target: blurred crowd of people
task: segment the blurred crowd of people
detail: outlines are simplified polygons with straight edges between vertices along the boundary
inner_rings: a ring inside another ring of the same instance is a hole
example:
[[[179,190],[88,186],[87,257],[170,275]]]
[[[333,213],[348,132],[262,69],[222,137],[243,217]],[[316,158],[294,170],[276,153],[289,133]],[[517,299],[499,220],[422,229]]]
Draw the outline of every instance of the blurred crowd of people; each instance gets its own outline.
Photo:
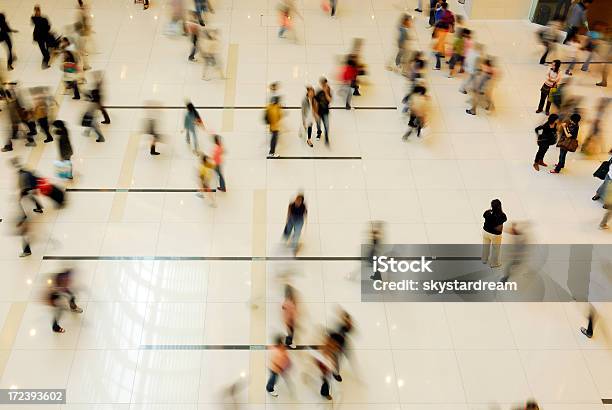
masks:
[[[609,148],[602,132],[610,97],[600,97],[584,138],[578,138],[587,115],[582,106],[585,97],[577,94],[571,86],[576,65],[581,61],[581,72],[589,72],[596,62],[601,68],[601,80],[593,85],[606,88],[609,62],[611,58],[610,27],[601,21],[589,26],[587,17],[591,0],[577,0],[571,6],[565,21],[555,18],[537,32],[534,42],[544,49],[538,63],[545,65],[536,113],[542,113],[548,117],[535,128],[537,151],[533,164],[535,171],[548,166],[544,159],[550,147],[558,147],[558,161],[549,173],[558,174],[565,168],[567,155],[580,149],[586,156],[607,153]],[[457,91],[468,96],[465,112],[471,116],[494,111],[494,87],[501,74],[496,61],[463,17],[455,14],[445,0],[429,0],[429,22],[431,50],[418,50],[413,17],[405,12],[399,16],[394,42],[396,48],[387,68],[406,80],[406,92],[402,101],[407,128],[401,139],[408,141],[413,134],[422,139],[431,124],[432,109],[427,67],[457,79]],[[31,215],[23,203],[32,203],[35,215],[45,212],[36,195],[48,196],[59,208],[66,204],[64,186],[74,178],[70,126],[58,118],[58,95],[46,87],[25,88],[7,79],[7,73],[0,70],[0,95],[10,130],[1,151],[10,152],[21,138],[26,147],[36,147],[39,132],[44,136],[43,143],[56,142],[58,149],[56,166],[59,182],[41,175],[17,158],[12,159],[19,188],[17,230],[22,239],[21,257],[31,256]],[[105,141],[102,125],[111,124],[111,118],[105,107],[104,74],[93,70],[88,57],[93,51],[93,30],[90,11],[85,1],[78,0],[76,20],[58,35],[38,4],[31,15],[32,38],[42,54],[41,69],[47,69],[56,63],[63,73],[61,89],[75,100],[86,99],[80,124],[86,137],[94,134],[98,143]],[[361,95],[368,67],[363,54],[364,39],[355,39],[342,59],[338,77],[331,80],[321,75],[317,86],[306,85],[300,108],[299,137],[312,149],[323,137],[326,148],[331,149],[330,116],[334,96],[347,111],[353,109],[353,98]],[[211,14],[216,13],[210,0],[193,0],[191,9],[186,9],[183,0],[170,0],[170,18],[164,32],[167,36],[186,37],[191,46],[187,61],[201,63],[203,80],[226,79],[221,52],[221,32],[211,26]],[[211,206],[216,206],[216,194],[227,190],[224,174],[224,147],[222,137],[207,127],[194,104],[188,100],[185,104],[183,132],[198,164],[198,196],[206,198]],[[331,399],[331,377],[341,383],[340,358],[347,353],[348,338],[354,327],[350,314],[342,310],[336,328],[327,332],[312,358],[320,374],[320,395]],[[300,314],[297,291],[287,284],[282,310],[287,335],[276,339],[272,350],[269,379],[265,389],[273,396],[277,396],[276,382],[280,375],[287,379],[292,360],[287,350],[294,349]],[[507,218],[497,198],[483,215],[483,262],[494,268],[500,267],[499,247]],[[278,158],[277,146],[283,129],[284,108],[280,82],[273,82],[270,87],[262,118],[270,133],[268,158]],[[298,193],[288,206],[282,240],[295,255],[299,254],[308,212],[304,193]],[[48,301],[55,309],[52,329],[56,332],[65,332],[59,324],[62,311],[82,312],[71,289],[71,270],[57,274]],[[304,18],[293,0],[280,0],[276,9],[278,14],[278,37],[300,42],[295,26],[296,20]],[[612,159],[601,164],[594,176],[603,180],[592,199],[603,202],[605,213],[598,227],[606,230],[612,209]],[[0,12],[0,40],[6,48],[6,69],[12,71],[18,59],[11,40],[15,31],[4,14]],[[145,121],[143,133],[151,137],[150,156],[159,156],[158,145],[162,140],[156,118],[151,114]],[[320,7],[333,18],[340,16],[337,0],[324,0]],[[381,242],[382,224],[372,224],[371,241],[375,247]],[[211,152],[204,153],[199,141],[199,133],[206,133],[212,143]],[[592,338],[594,314],[590,314],[588,326],[581,331]],[[519,236],[523,228],[512,222],[511,234]],[[525,409],[538,409],[537,404],[529,402]],[[415,12],[424,12],[419,0]],[[150,7],[149,0],[143,0],[144,10]],[[147,107],[153,108],[157,103],[148,102]],[[538,96],[534,89],[534,106]]]

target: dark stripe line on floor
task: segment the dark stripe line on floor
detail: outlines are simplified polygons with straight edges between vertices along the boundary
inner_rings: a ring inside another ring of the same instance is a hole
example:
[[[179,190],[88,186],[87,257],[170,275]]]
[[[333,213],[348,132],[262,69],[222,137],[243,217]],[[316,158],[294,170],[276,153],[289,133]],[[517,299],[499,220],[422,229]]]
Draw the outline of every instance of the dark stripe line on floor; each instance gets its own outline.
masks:
[[[612,61],[593,61],[588,64],[608,64],[612,63]],[[561,64],[570,64],[573,62],[571,61],[561,61]],[[584,61],[576,61],[575,64],[583,64],[586,62]],[[551,64],[554,62],[552,61],[547,61],[546,64]]]
[[[140,193],[194,193],[201,191],[198,189],[174,189],[152,188],[131,188],[127,189],[119,188],[67,188],[66,191],[69,192],[117,192]],[[212,189],[211,192],[216,192],[216,189]]]
[[[43,256],[42,260],[76,260],[85,261],[102,260],[107,261],[128,260],[142,260],[149,261],[153,260],[168,261],[258,261],[283,261],[290,260],[313,261],[355,261],[363,259],[357,255],[353,257],[349,256],[344,257],[340,256],[318,257],[314,256],[294,257],[289,256],[269,257],[237,256]]]
[[[265,350],[273,348],[273,345],[201,345],[197,344],[193,345],[166,344],[162,345],[141,345],[140,350]],[[295,349],[289,349],[292,350],[317,350],[321,347],[317,345],[296,345]]]
[[[359,256],[299,256],[295,257],[289,256],[267,256],[263,257],[247,256],[63,256],[43,256],[42,260],[79,260],[84,261],[103,260],[107,261],[128,260],[142,260],[149,261],[153,260],[168,261],[265,261],[285,261],[289,260],[306,261],[356,261],[370,259]],[[434,258],[425,256],[425,260],[449,261],[481,261],[481,256],[437,256]],[[393,256],[397,260],[420,260],[422,256]]]
[[[345,157],[337,156],[324,157],[318,156],[280,156],[278,157],[267,157],[267,159],[272,160],[298,160],[302,159],[323,160],[360,160],[363,158],[360,156],[349,156]]]
[[[612,399],[602,399],[602,403],[605,404],[612,404]]]
[[[185,106],[126,106],[110,105],[104,107],[107,109],[138,109],[161,110],[170,110],[185,109]],[[262,110],[266,108],[263,106],[196,106],[195,109],[212,110]],[[398,106],[354,106],[353,109],[358,110],[397,110]],[[282,108],[286,110],[302,110],[301,106],[283,106]],[[344,107],[330,107],[331,110],[348,110]]]

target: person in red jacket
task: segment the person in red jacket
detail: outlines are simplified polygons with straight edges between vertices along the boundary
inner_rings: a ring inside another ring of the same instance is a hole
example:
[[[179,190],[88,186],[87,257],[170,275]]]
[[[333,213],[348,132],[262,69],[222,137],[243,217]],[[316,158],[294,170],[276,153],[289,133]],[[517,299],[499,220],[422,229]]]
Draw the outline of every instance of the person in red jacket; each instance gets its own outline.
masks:
[[[351,54],[348,57],[346,63],[342,69],[341,78],[343,85],[344,92],[346,93],[346,109],[349,110],[351,109],[351,100],[356,84],[358,72],[357,62],[355,56]]]

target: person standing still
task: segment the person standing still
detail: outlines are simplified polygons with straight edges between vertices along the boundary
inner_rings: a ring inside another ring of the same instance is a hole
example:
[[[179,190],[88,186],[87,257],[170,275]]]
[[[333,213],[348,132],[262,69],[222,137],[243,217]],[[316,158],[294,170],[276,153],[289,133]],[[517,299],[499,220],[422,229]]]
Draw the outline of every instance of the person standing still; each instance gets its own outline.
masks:
[[[546,102],[546,109],[545,114],[549,115],[551,104],[550,97],[549,99],[550,90],[558,85],[561,79],[562,75],[560,70],[561,64],[560,60],[557,59],[553,61],[552,67],[548,70],[546,78],[540,90],[541,92],[540,99],[536,113],[540,113],[544,110],[544,105]]]
[[[558,114],[552,114],[548,117],[547,122],[535,128],[535,132],[537,136],[537,141],[538,149],[534,161],[533,166],[536,171],[539,171],[539,166],[547,167],[547,165],[544,161],[544,157],[550,146],[556,144],[557,140],[557,134]]]
[[[298,194],[288,207],[286,222],[283,232],[283,238],[293,250],[295,255],[298,252],[300,235],[307,215],[307,208],[304,201],[304,194]]]
[[[317,140],[320,140],[322,132],[321,123],[322,123],[325,130],[325,144],[329,146],[329,115],[330,111],[329,107],[332,100],[332,92],[327,79],[323,77],[319,80],[320,88],[315,97],[318,105],[317,130]]]
[[[319,121],[318,114],[318,107],[317,102],[315,96],[314,88],[310,86],[307,86],[307,90],[304,100],[303,98],[301,109],[303,130],[307,133],[307,142],[308,146],[313,147],[313,144],[311,140],[312,132],[312,128],[314,123]]]
[[[557,144],[560,149],[558,164],[557,162],[554,169],[549,172],[553,174],[558,174],[565,166],[566,157],[568,152],[575,152],[578,147],[578,141],[579,123],[582,117],[578,114],[572,114],[567,123],[562,124],[562,135]]]
[[[42,65],[43,70],[49,68],[50,55],[49,50],[50,36],[51,38],[50,28],[50,24],[47,18],[41,15],[41,10],[39,5],[34,6],[34,13],[31,17],[31,21],[34,26],[33,36],[33,40],[38,43],[43,58]]]
[[[483,231],[483,247],[481,260],[483,264],[488,264],[492,268],[496,268],[501,266],[501,249],[503,225],[508,219],[502,209],[502,205],[500,199],[494,199],[491,203],[491,208],[485,211],[483,215],[484,220]]]

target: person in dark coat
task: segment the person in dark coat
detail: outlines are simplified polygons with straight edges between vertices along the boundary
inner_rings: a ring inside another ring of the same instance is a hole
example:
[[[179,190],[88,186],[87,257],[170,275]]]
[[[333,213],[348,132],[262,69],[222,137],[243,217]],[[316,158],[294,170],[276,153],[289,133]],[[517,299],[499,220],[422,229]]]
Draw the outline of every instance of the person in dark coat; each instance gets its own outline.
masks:
[[[70,174],[68,179],[73,179],[73,172],[71,158],[73,154],[73,149],[69,137],[69,133],[63,121],[59,120],[54,120],[53,125],[55,128],[55,133],[57,137],[59,152],[59,156],[61,161],[66,161],[70,163]]]
[[[49,49],[52,42],[50,41],[52,37],[50,30],[51,28],[50,24],[47,18],[41,15],[41,10],[39,5],[34,6],[34,14],[31,18],[31,21],[34,26],[33,36],[33,40],[38,43],[41,53],[43,57],[42,66],[43,69],[49,68],[50,54]]]
[[[96,72],[95,74],[96,80],[93,88],[90,93],[91,101],[95,104],[95,108],[100,111],[103,116],[102,124],[110,124],[111,122],[110,118],[103,104],[103,77],[101,72]]]
[[[14,58],[12,51],[11,33],[16,33],[17,31],[10,28],[6,20],[4,13],[0,13],[0,42],[4,42],[7,49],[7,66],[8,70],[14,70],[12,65]]]

